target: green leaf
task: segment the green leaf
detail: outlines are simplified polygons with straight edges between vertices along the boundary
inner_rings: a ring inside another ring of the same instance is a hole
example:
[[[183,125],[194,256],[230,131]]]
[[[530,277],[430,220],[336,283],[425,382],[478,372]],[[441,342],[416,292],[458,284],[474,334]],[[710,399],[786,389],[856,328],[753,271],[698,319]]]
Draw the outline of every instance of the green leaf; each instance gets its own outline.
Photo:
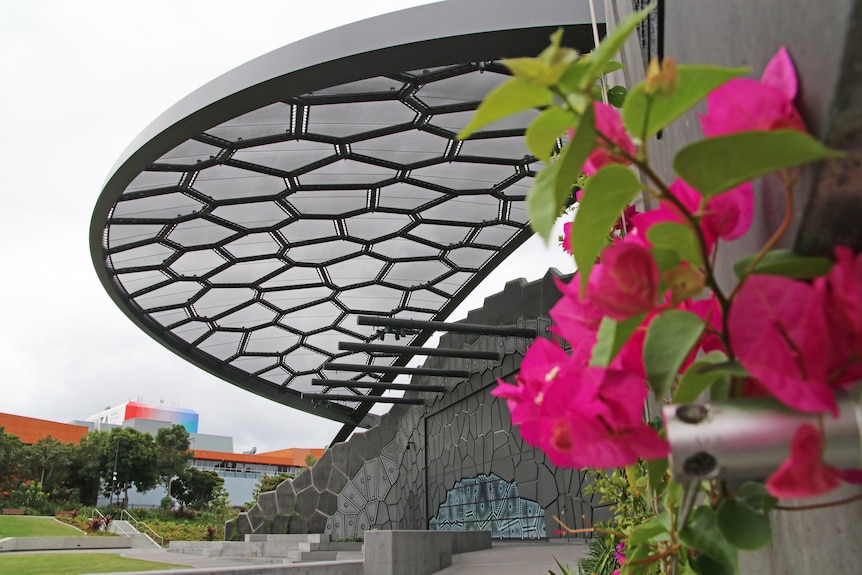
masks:
[[[616,28],[606,35],[599,45],[587,58],[589,65],[589,70],[580,87],[584,90],[603,74],[605,68],[616,55],[623,46],[631,33],[635,30],[639,23],[645,19],[656,5],[652,4],[644,9],[630,15],[621,21]]]
[[[458,135],[458,139],[464,139],[489,124],[506,117],[529,109],[549,106],[552,102],[552,92],[547,88],[534,85],[521,78],[512,78],[495,87],[485,98],[468,124]]]
[[[616,61],[609,61],[605,66],[603,70],[603,74],[606,75],[616,71],[622,70],[626,69],[624,65],[620,62]]]
[[[643,353],[649,386],[659,400],[668,397],[676,376],[683,362],[700,338],[705,328],[704,320],[692,313],[678,310],[669,310],[653,319],[646,334]]]
[[[578,119],[574,114],[561,108],[550,107],[537,116],[528,127],[526,131],[526,144],[531,153],[537,158],[546,164],[550,162],[551,153],[556,145],[558,140],[567,129],[576,126]]]
[[[642,188],[642,184],[636,175],[626,167],[612,164],[604,167],[589,179],[583,192],[576,216],[571,229],[572,247],[574,256],[578,266],[582,290],[586,288],[592,266],[603,248],[607,245],[608,234],[624,209],[636,196]]]
[[[755,256],[750,255],[737,260],[732,266],[737,277],[742,280],[749,274],[775,275],[787,277],[794,279],[810,279],[826,275],[833,266],[833,262],[826,258],[802,255],[787,249],[768,251],[764,256],[749,273],[748,269]]]
[[[745,68],[728,68],[704,65],[678,65],[677,70],[678,82],[675,90],[671,94],[664,96],[646,94],[646,82],[641,82],[630,91],[622,116],[624,125],[628,132],[644,139],[655,134],[690,109],[717,87],[734,78],[744,76],[749,70]]]
[[[580,90],[581,83],[584,81],[585,76],[590,69],[585,58],[583,58],[569,64],[558,81],[558,86],[565,92],[576,92]]]
[[[776,131],[757,131],[743,132],[700,140],[680,150],[674,160],[673,166],[676,173],[708,199],[755,178],[786,168],[826,159],[843,157],[844,153],[831,150],[812,137],[796,130],[780,130]]]
[[[648,460],[645,462],[647,469],[647,475],[649,479],[649,489],[653,491],[658,497],[662,493],[666,486],[666,484],[664,480],[666,472],[669,467],[669,463],[668,458],[662,458],[660,459]]]
[[[708,555],[700,554],[691,560],[692,562],[692,569],[699,575],[735,575],[736,571],[711,559]]]
[[[527,198],[527,206],[532,228],[548,243],[554,223],[571,197],[573,186],[580,175],[584,162],[596,145],[596,138],[593,109],[589,107],[581,118],[573,139],[552,164],[539,173]]]
[[[717,351],[712,351],[701,359],[689,367],[683,375],[673,398],[673,403],[688,403],[696,400],[704,390],[716,382],[723,379],[729,380],[728,374],[718,371],[710,371],[705,373],[701,372],[701,367],[727,361],[727,357],[723,352]]]
[[[770,494],[763,483],[753,481],[749,481],[742,484],[736,491],[736,498],[753,509],[767,512],[771,511],[777,503],[777,499]]]
[[[647,231],[647,239],[655,248],[672,250],[676,252],[681,260],[686,261],[698,267],[702,267],[702,260],[698,240],[692,229],[683,224],[675,222],[660,222],[650,227]]]
[[[670,540],[669,527],[667,524],[669,521],[669,516],[666,511],[661,514],[651,517],[650,519],[634,528],[631,532],[627,545],[633,546],[642,544],[647,542],[664,541]]]
[[[772,536],[770,521],[767,515],[752,508],[740,500],[730,499],[725,499],[719,506],[716,513],[718,525],[722,533],[729,543],[740,549],[752,551],[764,548],[771,542]]]
[[[675,250],[667,249],[658,249],[652,248],[650,251],[658,266],[661,273],[679,267],[680,263],[680,258],[678,254]]]
[[[738,360],[723,362],[710,365],[705,365],[701,367],[699,371],[702,373],[713,372],[721,372],[730,376],[741,377],[751,377],[751,375]]]
[[[738,554],[736,548],[726,540],[718,526],[714,511],[705,504],[696,508],[686,525],[679,532],[679,536],[682,542],[708,556],[720,564],[736,572],[738,568]]]
[[[592,351],[590,365],[597,367],[607,367],[636,330],[646,315],[641,314],[619,322],[607,317],[603,318],[598,331],[597,340]]]
[[[618,85],[608,89],[607,94],[609,104],[617,108],[623,108],[629,91],[623,86]]]

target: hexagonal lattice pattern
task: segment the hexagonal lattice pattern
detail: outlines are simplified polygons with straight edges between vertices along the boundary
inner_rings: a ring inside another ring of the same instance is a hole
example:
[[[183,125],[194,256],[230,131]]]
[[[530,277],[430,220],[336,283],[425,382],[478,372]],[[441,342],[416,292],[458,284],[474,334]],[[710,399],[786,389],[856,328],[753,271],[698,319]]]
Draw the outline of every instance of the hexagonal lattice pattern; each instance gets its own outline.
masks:
[[[485,270],[528,236],[524,199],[535,167],[521,136],[534,111],[497,123],[474,140],[460,142],[455,137],[486,93],[506,78],[504,67],[492,62],[411,71],[344,84],[270,104],[203,131],[159,158],[128,185],[112,209],[102,237],[106,263],[117,286],[169,345],[181,340],[186,355],[231,366],[234,379],[249,379],[293,393],[315,390],[310,379],[325,377],[323,363],[339,357],[371,363],[371,357],[338,351],[338,341],[369,341],[377,337],[374,329],[356,325],[358,313],[421,319],[438,318]],[[341,402],[339,409],[355,410],[359,402]]]

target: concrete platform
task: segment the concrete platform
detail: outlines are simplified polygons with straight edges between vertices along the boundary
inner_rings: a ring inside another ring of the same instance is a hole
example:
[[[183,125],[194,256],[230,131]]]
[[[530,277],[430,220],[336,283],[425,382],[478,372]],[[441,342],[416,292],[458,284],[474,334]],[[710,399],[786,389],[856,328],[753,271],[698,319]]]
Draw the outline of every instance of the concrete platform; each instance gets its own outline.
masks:
[[[577,573],[577,560],[587,554],[587,546],[585,542],[566,543],[562,542],[503,542],[493,541],[491,549],[453,555],[451,566],[435,573],[435,575],[516,575],[548,573],[549,570],[559,575],[560,571],[555,561],[555,557],[564,566],[568,565]]]

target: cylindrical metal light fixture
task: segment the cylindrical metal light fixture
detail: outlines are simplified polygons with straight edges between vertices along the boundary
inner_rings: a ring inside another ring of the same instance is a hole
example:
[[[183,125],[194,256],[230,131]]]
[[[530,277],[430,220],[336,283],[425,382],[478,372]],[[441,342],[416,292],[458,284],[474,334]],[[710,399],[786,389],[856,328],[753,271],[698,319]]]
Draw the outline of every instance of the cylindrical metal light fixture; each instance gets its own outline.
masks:
[[[667,438],[671,446],[670,467],[673,477],[679,481],[719,478],[734,480],[761,479],[774,472],[789,455],[791,439],[800,425],[808,423],[822,429],[825,441],[824,462],[839,468],[862,468],[862,406],[859,401],[862,387],[858,386],[853,390],[837,392],[836,397],[840,411],[839,417],[797,412],[769,398],[746,398],[729,401],[668,405],[663,407]]]

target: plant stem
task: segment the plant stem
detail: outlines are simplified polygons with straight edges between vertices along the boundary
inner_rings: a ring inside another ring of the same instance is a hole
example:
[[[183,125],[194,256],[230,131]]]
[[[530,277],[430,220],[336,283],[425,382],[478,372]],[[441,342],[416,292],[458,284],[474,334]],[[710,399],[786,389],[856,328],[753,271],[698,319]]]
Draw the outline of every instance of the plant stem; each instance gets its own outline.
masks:
[[[829,502],[797,506],[789,506],[777,505],[773,508],[784,511],[801,511],[825,508],[840,506],[862,500],[862,493],[843,499]]]

